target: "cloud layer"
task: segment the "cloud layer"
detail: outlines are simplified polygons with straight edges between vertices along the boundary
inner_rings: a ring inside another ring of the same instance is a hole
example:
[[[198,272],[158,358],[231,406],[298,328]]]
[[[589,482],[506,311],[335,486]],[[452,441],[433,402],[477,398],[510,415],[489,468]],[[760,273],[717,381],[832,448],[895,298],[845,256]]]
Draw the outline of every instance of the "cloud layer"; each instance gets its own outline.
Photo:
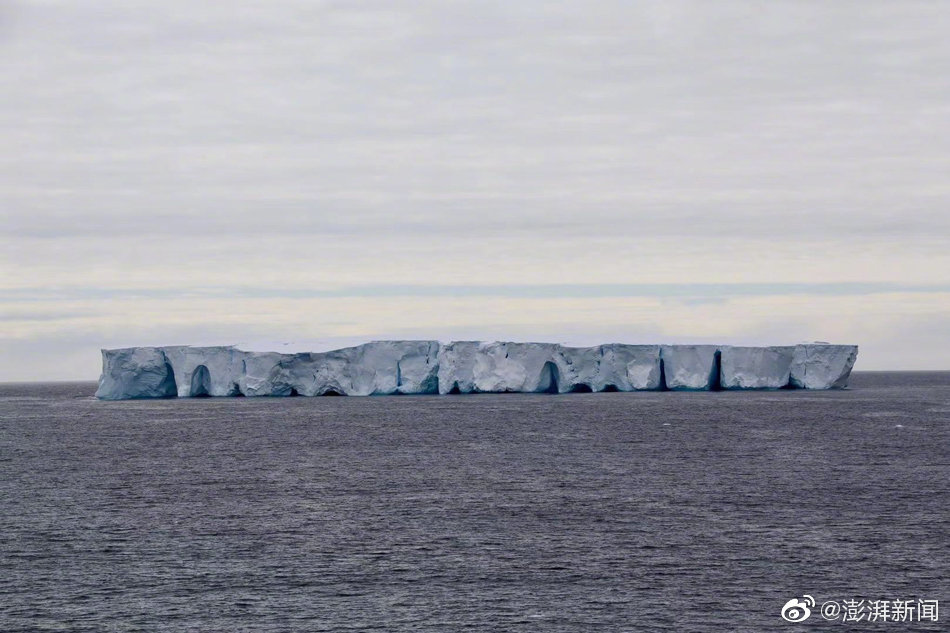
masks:
[[[943,26],[950,14],[942,3],[661,2],[473,3],[413,2],[126,2],[12,2],[0,9],[0,119],[4,150],[0,158],[0,267],[0,380],[95,377],[100,345],[294,340],[313,345],[398,336],[646,341],[709,340],[757,343],[820,339],[863,345],[859,368],[948,368],[950,307],[950,51]]]

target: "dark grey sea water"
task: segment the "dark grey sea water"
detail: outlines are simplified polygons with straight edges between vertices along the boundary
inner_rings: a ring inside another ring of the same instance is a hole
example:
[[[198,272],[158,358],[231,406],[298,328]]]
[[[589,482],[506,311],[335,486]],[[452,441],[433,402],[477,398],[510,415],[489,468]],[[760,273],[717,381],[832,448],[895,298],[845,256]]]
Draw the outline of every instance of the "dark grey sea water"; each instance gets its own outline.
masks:
[[[643,631],[946,630],[950,602],[950,373],[855,374],[852,390],[838,392],[746,392],[253,399],[247,398],[104,402],[92,399],[93,383],[0,385],[0,631]],[[821,602],[846,599],[938,599],[948,611],[937,624],[866,623],[853,627],[813,616],[796,626],[778,615],[785,601],[805,594]]]

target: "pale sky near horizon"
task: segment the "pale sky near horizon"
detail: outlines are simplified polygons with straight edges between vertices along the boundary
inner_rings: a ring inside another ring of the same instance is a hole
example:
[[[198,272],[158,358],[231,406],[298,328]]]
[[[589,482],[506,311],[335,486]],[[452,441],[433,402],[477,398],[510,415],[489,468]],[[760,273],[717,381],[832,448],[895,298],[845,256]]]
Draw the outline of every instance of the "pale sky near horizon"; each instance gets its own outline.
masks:
[[[190,343],[319,350],[380,338],[547,340],[572,344],[678,342],[784,344],[816,339],[862,346],[856,369],[950,369],[950,2],[367,2],[27,1],[0,1],[0,380],[95,379],[100,369],[99,347]]]

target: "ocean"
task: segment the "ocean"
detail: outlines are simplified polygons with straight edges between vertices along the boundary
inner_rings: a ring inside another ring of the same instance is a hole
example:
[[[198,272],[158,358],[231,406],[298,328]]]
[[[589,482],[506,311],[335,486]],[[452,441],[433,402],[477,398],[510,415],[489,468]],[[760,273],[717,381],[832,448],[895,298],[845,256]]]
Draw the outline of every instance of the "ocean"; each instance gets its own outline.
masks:
[[[0,392],[0,631],[662,631],[945,630],[950,611],[936,622],[869,622],[870,605],[858,625],[822,617],[822,604],[845,601],[950,601],[950,372],[855,373],[848,391],[666,392],[538,395],[393,396],[360,398],[236,398],[103,402],[93,399],[94,383],[3,384]],[[798,625],[781,618],[784,604],[807,596],[815,600],[809,618]]]

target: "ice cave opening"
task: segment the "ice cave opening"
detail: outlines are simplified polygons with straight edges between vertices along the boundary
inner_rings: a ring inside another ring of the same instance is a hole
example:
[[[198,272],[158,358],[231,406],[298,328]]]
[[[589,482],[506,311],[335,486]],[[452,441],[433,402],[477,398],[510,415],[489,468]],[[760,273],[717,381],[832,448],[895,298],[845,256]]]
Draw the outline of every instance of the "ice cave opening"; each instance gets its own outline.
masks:
[[[714,361],[709,383],[711,391],[722,391],[721,380],[721,350],[716,350],[714,354]]]
[[[190,395],[193,397],[209,397],[211,389],[211,379],[209,369],[204,365],[198,365],[195,369],[192,374],[190,389]]]
[[[559,372],[556,365],[553,362],[549,361],[543,365],[539,379],[537,392],[542,393],[550,393],[554,394],[558,393],[560,379]]]
[[[166,376],[159,391],[164,394],[162,397],[169,398],[175,398],[178,394],[177,384],[171,364],[166,361],[165,366]]]

